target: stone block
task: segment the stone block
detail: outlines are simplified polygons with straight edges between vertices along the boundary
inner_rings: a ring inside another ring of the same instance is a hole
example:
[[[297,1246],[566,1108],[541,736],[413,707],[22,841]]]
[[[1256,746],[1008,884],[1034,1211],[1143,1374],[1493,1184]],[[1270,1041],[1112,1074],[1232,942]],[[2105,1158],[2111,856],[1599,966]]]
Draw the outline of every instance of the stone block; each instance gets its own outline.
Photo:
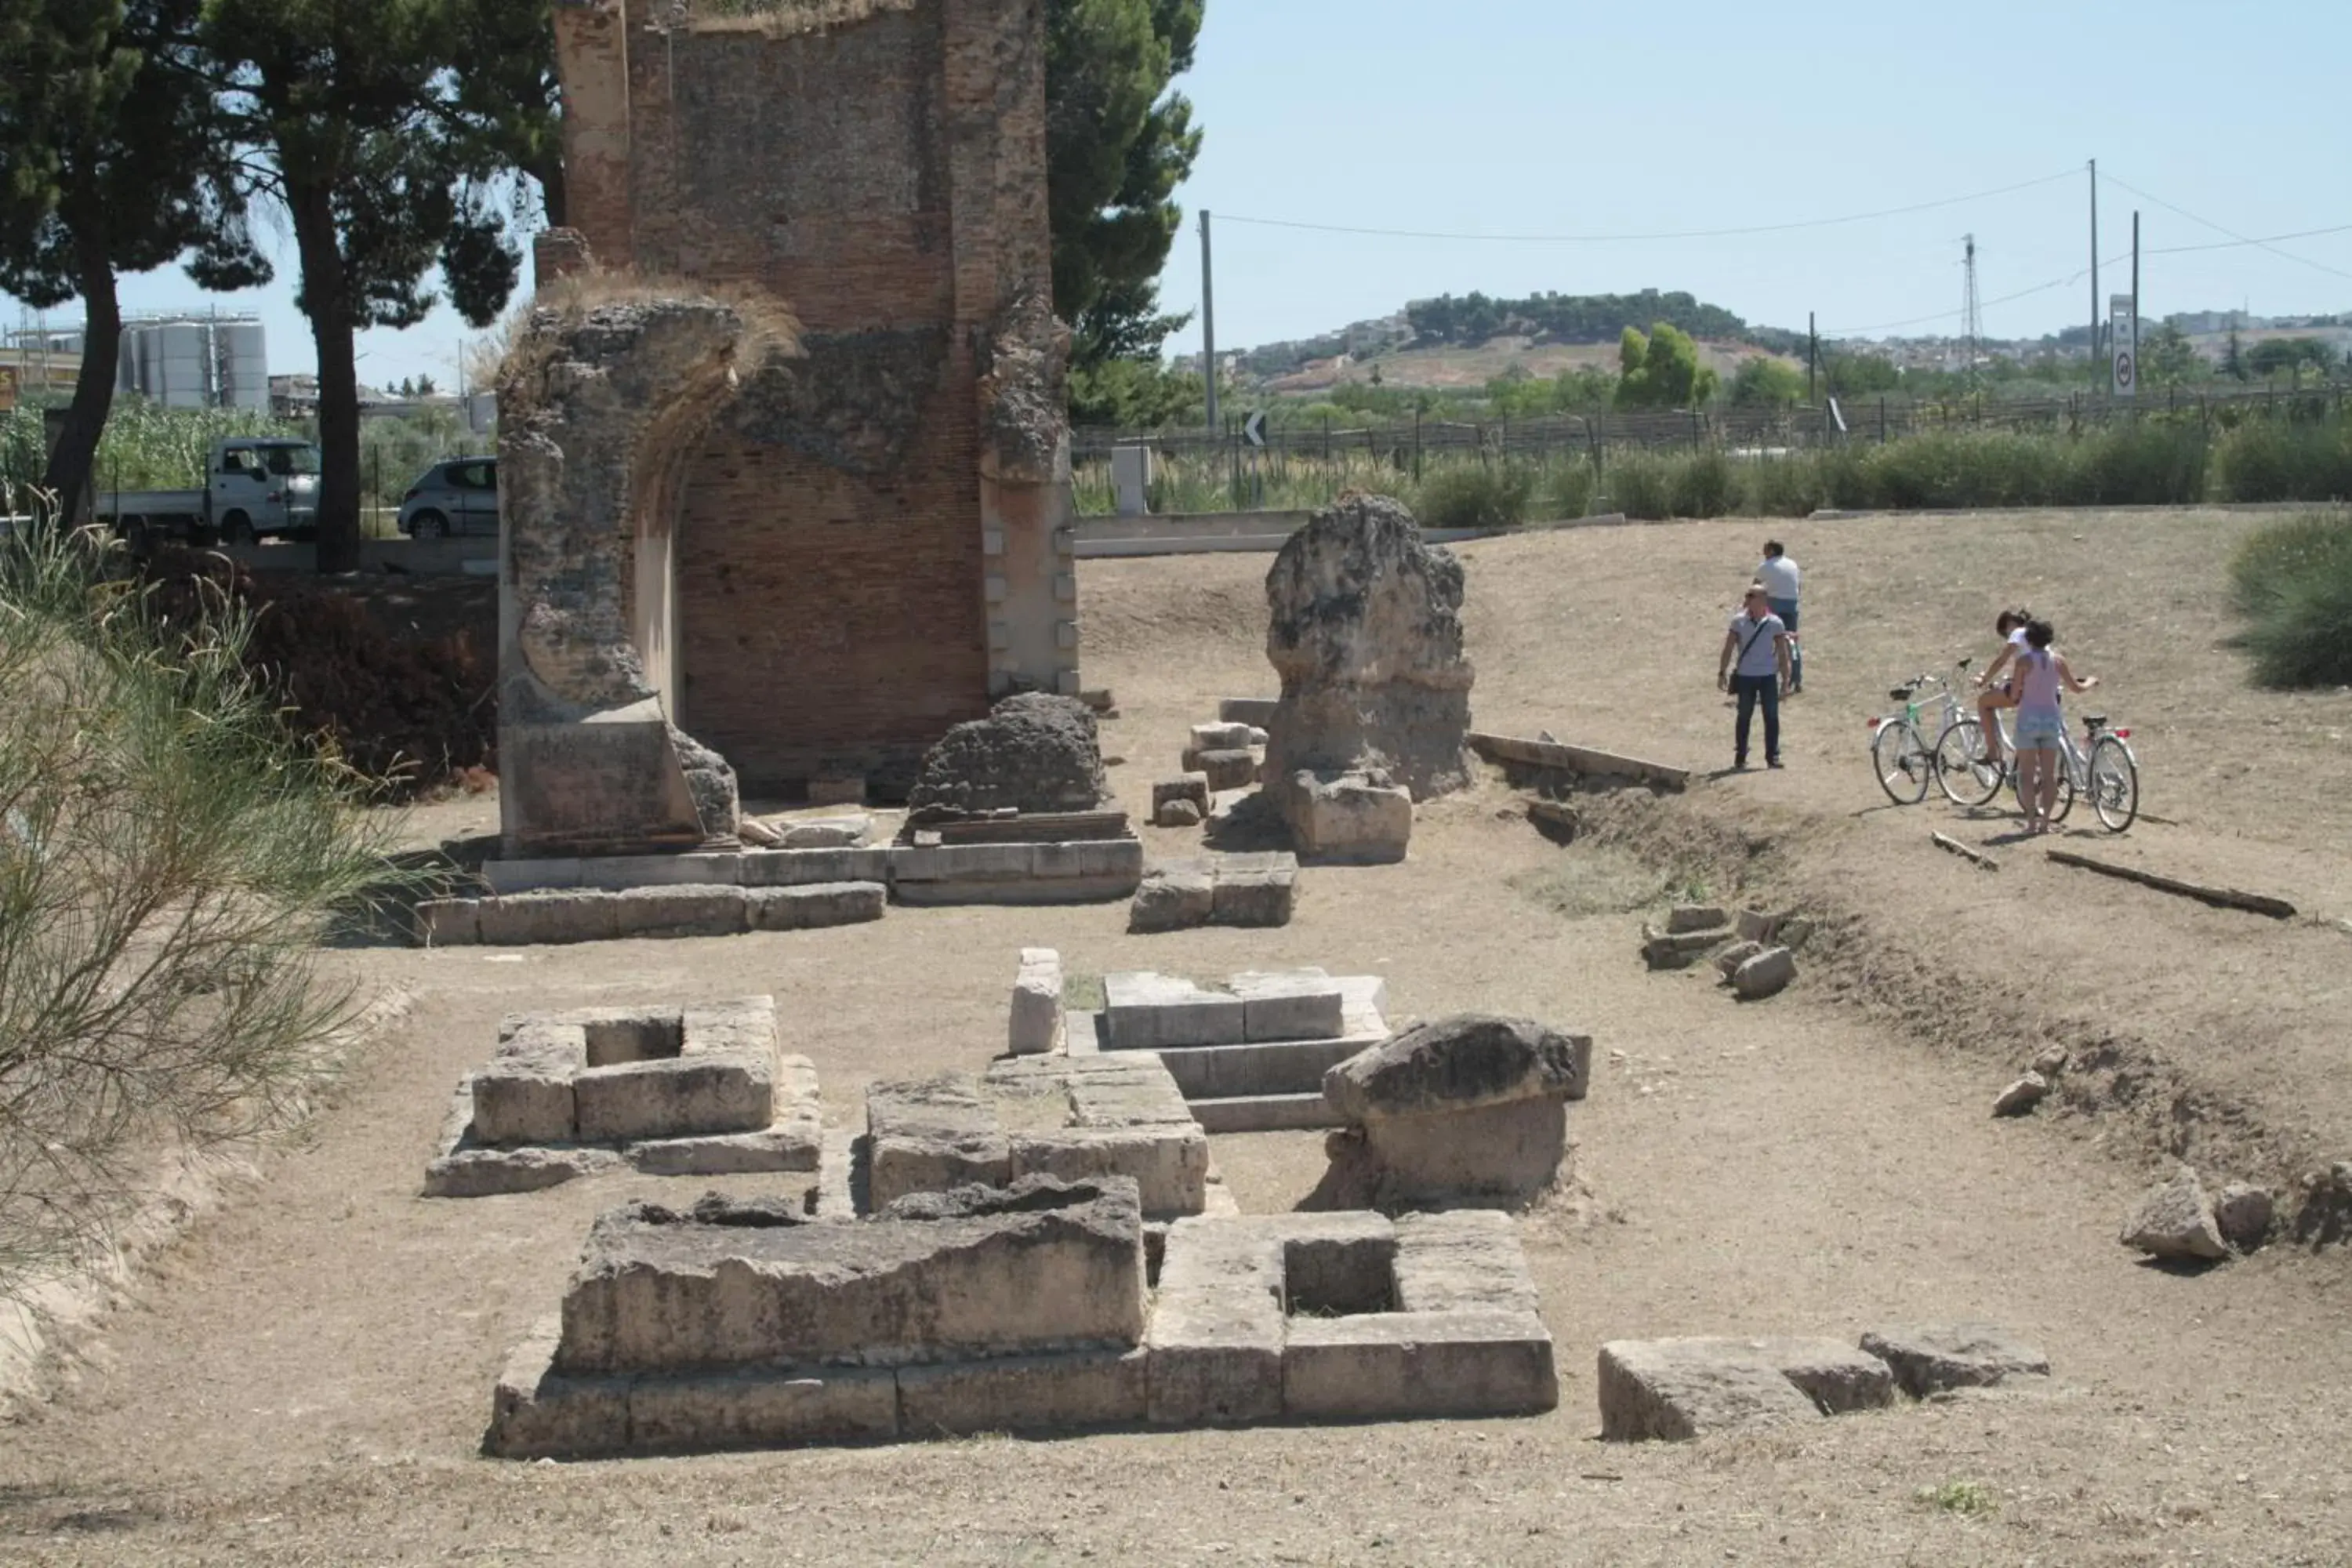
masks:
[[[584,1029],[541,1024],[507,1041],[471,1080],[472,1118],[471,1142],[486,1146],[567,1143],[579,1137],[573,1079],[587,1065],[587,1047]]]
[[[1185,772],[1203,773],[1211,792],[1244,788],[1257,782],[1260,761],[1246,746],[1216,750],[1187,750],[1181,759]]]
[[[1165,1266],[1149,1331],[1149,1420],[1157,1425],[1232,1425],[1276,1419],[1283,1410],[1282,1361],[1286,1322],[1278,1299],[1254,1284],[1170,1289]]]
[[[788,887],[815,884],[886,883],[890,876],[892,850],[887,846],[824,848],[790,848],[748,852],[741,857],[740,873],[742,885],[748,889]]]
[[[728,887],[740,885],[741,852],[699,852],[594,858],[579,860],[578,887],[614,893],[640,888],[696,887]]]
[[[1246,1011],[1244,998],[1229,994],[1206,991],[1189,980],[1146,972],[1118,972],[1105,976],[1107,1044],[1113,1051],[1240,1043],[1245,1038]]]
[[[912,1437],[1120,1425],[1143,1422],[1149,1407],[1149,1352],[1138,1349],[902,1366],[897,1375],[904,1435]]]
[[[1453,1202],[1474,1197],[1524,1204],[1551,1187],[1566,1156],[1566,1111],[1559,1100],[1535,1099],[1444,1113],[1380,1119],[1364,1123],[1362,1151],[1373,1173],[1370,1202],[1378,1206]]]
[[[1142,1213],[1154,1216],[1200,1214],[1204,1204],[1211,1154],[1205,1134],[1189,1120],[1184,1127],[1068,1128],[1047,1133],[1009,1135],[1009,1181],[1039,1174],[1070,1182],[1125,1175],[1136,1181]]]
[[[1712,963],[1725,982],[1729,983],[1743,963],[1765,951],[1761,943],[1742,941],[1735,942],[1716,955]]]
[[[1391,1312],[1290,1320],[1282,1361],[1284,1410],[1293,1419],[1361,1420],[1533,1415],[1555,1408],[1559,1395],[1551,1337],[1535,1314],[1475,1310],[1443,1312]]]
[[[1311,1094],[1320,1107],[1322,1074],[1364,1047],[1366,1042],[1359,1037],[1328,1040],[1299,1040],[1168,1049],[1160,1058],[1187,1100],[1197,1100],[1273,1095]],[[1339,1120],[1334,1112],[1305,1125],[1321,1125]]]
[[[867,922],[882,919],[887,910],[887,888],[879,881],[864,882],[821,883],[751,889],[744,892],[748,929],[761,931],[798,931]]]
[[[714,1052],[583,1069],[573,1079],[579,1138],[590,1142],[621,1142],[764,1130],[774,1118],[773,1087],[774,1059],[770,1052]]]
[[[678,938],[719,937],[741,934],[748,929],[747,897],[739,886],[684,885],[666,887],[638,887],[614,894],[615,935],[622,938]]]
[[[1226,723],[1241,723],[1262,729],[1269,727],[1279,703],[1279,700],[1271,698],[1259,699],[1226,698],[1219,702],[1219,719]]]
[[[1001,1187],[1010,1181],[1011,1149],[998,1114],[970,1077],[950,1074],[924,1079],[870,1084],[866,1096],[870,1202],[877,1209],[908,1194],[942,1191],[971,1183]]]
[[[801,1124],[741,1133],[642,1141],[628,1145],[625,1156],[634,1168],[647,1175],[718,1175],[770,1173],[814,1173],[819,1169],[823,1139]]]
[[[872,818],[867,814],[860,813],[837,817],[799,820],[777,825],[782,841],[781,847],[786,850],[838,849],[866,847],[872,829]]]
[[[2119,1238],[2122,1244],[2158,1258],[2192,1263],[2218,1261],[2231,1255],[2210,1201],[2193,1171],[2184,1166],[2168,1181],[2146,1191],[2126,1219]]]
[[[577,890],[531,893],[479,900],[477,909],[482,944],[499,947],[564,944],[611,940],[617,935],[618,900],[614,894]]]
[[[1406,788],[1379,784],[1358,773],[1325,777],[1302,770],[1294,775],[1285,794],[1285,809],[1299,855],[1304,858],[1328,863],[1378,864],[1398,862],[1406,857],[1412,830],[1412,795]]]
[[[1155,782],[1152,791],[1152,805],[1155,816],[1168,805],[1177,802],[1187,802],[1196,806],[1204,820],[1210,807],[1210,788],[1207,774],[1192,771],[1176,779]]]
[[[630,1383],[627,1394],[628,1451],[677,1453],[823,1442],[888,1440],[899,1435],[897,1381],[892,1370],[828,1366],[788,1369],[759,1369],[732,1373],[639,1377]]]
[[[1289,865],[1259,868],[1221,864],[1215,868],[1211,923],[1244,928],[1268,928],[1287,925],[1292,916],[1297,877],[1296,858],[1285,855]]]
[[[1207,863],[1177,863],[1157,866],[1143,879],[1130,905],[1129,930],[1136,933],[1155,933],[1211,924],[1214,907],[1214,878]]]
[[[2227,1185],[2214,1203],[2215,1222],[2221,1236],[2236,1252],[2248,1253],[2257,1249],[2267,1237],[2273,1223],[2274,1205],[2272,1194],[2261,1186],[2242,1183]]]
[[[1735,920],[1735,933],[1738,940],[1756,942],[1769,946],[1775,942],[1783,914],[1751,909],[1740,910]]]
[[[1216,722],[1192,725],[1190,734],[1190,748],[1194,751],[1246,750],[1252,745],[1251,732],[1253,726],[1238,721],[1221,721]]]
[[[1603,1343],[1598,1356],[1598,1394],[1603,1440],[1686,1440],[1727,1431],[1808,1423],[1822,1418],[1817,1405],[1763,1355],[1718,1338],[1617,1342]]]
[[[1392,1268],[1397,1310],[1407,1313],[1486,1312],[1532,1313],[1539,1311],[1540,1300],[1511,1215],[1496,1209],[1459,1209],[1434,1214],[1400,1215],[1394,1223],[1399,1247]]]
[[[415,908],[418,936],[428,946],[478,945],[482,940],[478,900],[468,898],[425,900]]]
[[[560,1319],[551,1315],[538,1321],[509,1358],[494,1389],[492,1416],[482,1444],[486,1453],[514,1459],[591,1457],[625,1451],[628,1445],[628,1378],[561,1378],[551,1372],[560,1333]]]
[[[1244,1039],[1254,1042],[1335,1039],[1344,1032],[1344,998],[1339,987],[1320,969],[1281,972],[1247,972],[1232,976],[1228,988],[1244,1003]]]
[[[1796,978],[1796,967],[1792,953],[1786,947],[1770,947],[1742,962],[1732,976],[1733,988],[1741,1001],[1762,1000],[1777,994]]]
[[[511,1148],[460,1148],[443,1154],[428,1163],[422,1195],[438,1198],[469,1198],[541,1191],[581,1177],[600,1174],[619,1165],[620,1159],[613,1151],[599,1148],[525,1146]]]
[[[1060,956],[1055,949],[1023,949],[1012,994],[1008,1026],[1008,1048],[1013,1056],[1045,1054],[1061,1048],[1065,1037],[1062,1005],[1064,980]]]
[[[1155,809],[1152,819],[1154,826],[1168,828],[1181,828],[1200,826],[1204,819],[1203,809],[1190,800],[1179,799],[1167,802]]]
[[[1862,1335],[1861,1350],[1887,1363],[1902,1391],[1917,1398],[1963,1386],[1991,1386],[2049,1376],[2051,1366],[2047,1354],[2006,1331],[1987,1323],[1961,1323],[1928,1326],[1916,1325],[1885,1328]]]
[[[1367,1050],[1326,1076],[1325,1091],[1339,1110],[1354,1121],[1376,1121],[1432,1111],[1457,1112],[1483,1106],[1532,1100],[1559,1100],[1582,1098],[1589,1083],[1591,1037],[1584,1033],[1556,1030],[1529,1020],[1465,1013],[1420,1025]]]
[[[1124,891],[1131,891],[1142,877],[1144,868],[1144,847],[1139,839],[1130,837],[1085,841],[1078,845],[1082,858],[1084,875],[1089,879],[1107,879],[1126,883]]]
[[[1684,904],[1675,906],[1668,910],[1666,931],[1672,935],[1701,931],[1719,931],[1728,927],[1731,919],[1722,907]]]
[[[597,1375],[851,1363],[875,1365],[1133,1345],[1143,1338],[1145,1307],[1141,1218],[1132,1184],[1118,1181],[1066,1185],[1032,1178],[1009,1190],[972,1188],[907,1198],[872,1220],[850,1225],[800,1220],[776,1206],[732,1204],[713,1194],[687,1214],[639,1203],[609,1211],[597,1221],[565,1299],[557,1371]]]

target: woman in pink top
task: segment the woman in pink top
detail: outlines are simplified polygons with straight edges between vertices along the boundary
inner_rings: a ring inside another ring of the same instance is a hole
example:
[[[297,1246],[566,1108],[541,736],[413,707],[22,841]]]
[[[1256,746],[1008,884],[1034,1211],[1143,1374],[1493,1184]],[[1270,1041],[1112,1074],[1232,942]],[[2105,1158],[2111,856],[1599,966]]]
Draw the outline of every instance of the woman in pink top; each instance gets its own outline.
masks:
[[[2061,702],[2063,691],[2084,692],[2098,684],[2095,677],[2076,678],[2063,656],[2053,652],[2054,630],[2047,621],[2032,621],[2026,627],[2026,647],[2015,659],[2016,715],[2014,739],[2018,768],[2018,791],[2029,835],[2051,831],[2050,814],[2055,805],[2063,725]]]

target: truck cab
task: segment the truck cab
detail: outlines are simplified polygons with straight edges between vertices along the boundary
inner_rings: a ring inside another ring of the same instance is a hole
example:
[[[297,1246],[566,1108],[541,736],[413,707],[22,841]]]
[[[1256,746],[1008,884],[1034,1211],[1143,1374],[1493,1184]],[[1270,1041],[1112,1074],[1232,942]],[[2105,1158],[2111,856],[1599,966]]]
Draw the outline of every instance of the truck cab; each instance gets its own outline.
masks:
[[[289,535],[316,529],[320,455],[314,444],[297,439],[264,437],[232,437],[215,444],[209,465],[205,510],[223,542],[239,542],[272,534]]]

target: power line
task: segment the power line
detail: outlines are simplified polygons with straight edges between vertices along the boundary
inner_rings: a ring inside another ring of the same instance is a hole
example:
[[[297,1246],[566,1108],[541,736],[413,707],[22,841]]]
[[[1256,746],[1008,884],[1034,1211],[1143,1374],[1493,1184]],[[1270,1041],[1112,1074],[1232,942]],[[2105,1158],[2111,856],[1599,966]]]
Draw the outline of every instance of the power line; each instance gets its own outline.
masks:
[[[2078,170],[2069,171],[1967,195],[1841,216],[1722,228],[1617,234],[1479,234],[1383,228],[1226,215],[1223,221],[1263,226],[1364,237],[1501,243],[1592,244],[1648,242],[1753,236],[1841,226],[1903,216],[1982,200],[2078,177]]]
[[[2342,278],[2352,279],[2352,273],[2276,247],[2271,239],[2247,237],[2110,174],[2109,179],[2121,188],[2202,226],[2224,235],[2238,244],[2257,247],[2281,258]],[[2303,237],[2298,235],[2279,237]]]

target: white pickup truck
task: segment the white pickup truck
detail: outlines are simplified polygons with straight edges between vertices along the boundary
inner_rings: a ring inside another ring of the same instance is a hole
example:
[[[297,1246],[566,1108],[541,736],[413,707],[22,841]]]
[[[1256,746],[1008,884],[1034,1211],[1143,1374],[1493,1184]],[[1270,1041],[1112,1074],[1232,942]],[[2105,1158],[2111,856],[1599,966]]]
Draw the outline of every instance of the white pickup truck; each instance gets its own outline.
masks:
[[[273,437],[228,437],[215,443],[207,460],[205,487],[195,489],[148,491],[94,490],[94,516],[135,546],[166,538],[184,539],[194,543],[236,542],[316,531],[320,453],[314,444],[298,439]]]

